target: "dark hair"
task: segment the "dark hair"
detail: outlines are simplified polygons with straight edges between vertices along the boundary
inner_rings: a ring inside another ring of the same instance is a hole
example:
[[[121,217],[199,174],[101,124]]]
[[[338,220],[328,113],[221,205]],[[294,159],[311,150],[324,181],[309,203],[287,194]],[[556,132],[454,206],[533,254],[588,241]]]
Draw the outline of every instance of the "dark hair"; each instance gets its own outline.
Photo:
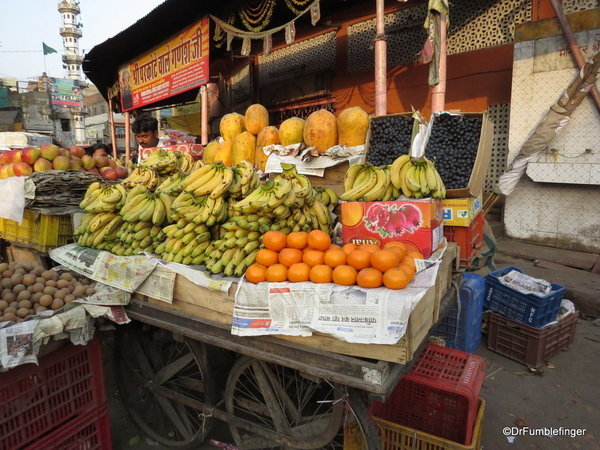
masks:
[[[109,148],[106,144],[100,143],[95,143],[90,147],[90,151],[93,153],[95,151],[99,149],[103,149],[104,150],[108,153],[111,153],[109,152]]]
[[[137,117],[132,126],[132,130],[134,134],[138,134],[141,132],[154,132],[158,131],[158,120],[149,114],[145,113]]]

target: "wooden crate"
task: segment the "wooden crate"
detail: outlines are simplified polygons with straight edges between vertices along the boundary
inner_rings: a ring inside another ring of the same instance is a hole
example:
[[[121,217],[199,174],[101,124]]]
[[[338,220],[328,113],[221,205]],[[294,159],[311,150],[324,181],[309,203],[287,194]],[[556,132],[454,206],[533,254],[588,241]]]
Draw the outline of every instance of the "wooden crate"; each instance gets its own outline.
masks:
[[[349,163],[347,161],[332,167],[326,168],[323,177],[313,176],[307,176],[314,186],[331,189],[339,196],[344,193],[343,183],[345,175],[349,167]]]
[[[403,364],[411,360],[417,350],[438,318],[440,301],[450,287],[452,276],[452,272],[458,256],[458,248],[455,243],[450,243],[441,263],[435,285],[430,288],[412,312],[409,319],[405,335],[394,345],[362,344],[349,343],[321,333],[314,333],[311,337],[277,336],[273,337],[308,347],[332,352],[347,355]],[[234,296],[237,289],[237,283],[233,284],[228,293],[213,291],[200,287],[178,274],[175,280],[173,304],[150,298],[143,298],[140,294],[135,295],[151,303],[183,313],[209,320],[230,327],[232,323]]]

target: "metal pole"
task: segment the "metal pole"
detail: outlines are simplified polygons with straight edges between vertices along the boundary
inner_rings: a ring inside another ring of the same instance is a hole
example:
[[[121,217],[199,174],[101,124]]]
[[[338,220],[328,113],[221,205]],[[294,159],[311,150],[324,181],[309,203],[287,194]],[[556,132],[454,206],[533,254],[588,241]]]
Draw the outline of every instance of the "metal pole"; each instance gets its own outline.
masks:
[[[440,14],[440,30],[439,63],[439,83],[433,87],[432,91],[431,108],[432,112],[441,111],[445,110],[445,101],[447,73],[446,45],[447,23],[445,14]]]
[[[113,112],[113,105],[112,98],[109,98],[108,103],[108,111],[110,122],[110,130],[111,142],[113,150],[113,156],[116,160],[118,156],[117,146],[115,126]]]
[[[127,110],[124,114],[125,116],[125,156],[126,162],[130,161],[130,152],[131,148],[130,137],[131,133],[130,126],[130,114]]]
[[[376,33],[374,41],[375,55],[375,116],[381,116],[387,114],[387,64],[386,55],[387,47],[385,31],[384,8],[384,0],[376,0]]]
[[[579,46],[575,38],[573,31],[563,10],[561,5],[558,0],[550,0],[558,21],[562,29],[563,33],[578,67],[580,69],[586,64],[582,54]],[[600,111],[600,93],[596,85],[592,85],[590,92],[590,94],[598,110]]]
[[[208,143],[208,85],[203,85],[205,86],[201,86],[201,144],[205,147]]]

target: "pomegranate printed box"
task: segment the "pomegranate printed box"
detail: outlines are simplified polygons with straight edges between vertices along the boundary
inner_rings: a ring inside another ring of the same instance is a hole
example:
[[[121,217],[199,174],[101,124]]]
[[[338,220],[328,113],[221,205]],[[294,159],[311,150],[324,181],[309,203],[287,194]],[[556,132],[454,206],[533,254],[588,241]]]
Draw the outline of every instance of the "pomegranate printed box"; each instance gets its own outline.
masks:
[[[376,202],[342,202],[341,207],[341,218],[343,238],[344,243],[353,243],[357,244],[372,243],[382,245],[392,241],[399,241],[420,252],[427,258],[443,243],[443,214],[442,203],[440,199],[427,198],[398,201]]]

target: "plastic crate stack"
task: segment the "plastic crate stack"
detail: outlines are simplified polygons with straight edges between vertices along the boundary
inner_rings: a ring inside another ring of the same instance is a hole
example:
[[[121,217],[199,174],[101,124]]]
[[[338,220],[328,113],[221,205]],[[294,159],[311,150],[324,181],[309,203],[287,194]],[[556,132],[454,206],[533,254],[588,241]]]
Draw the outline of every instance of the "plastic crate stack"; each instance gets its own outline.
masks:
[[[71,215],[48,215],[40,214],[31,210],[25,209],[22,223],[7,219],[0,219],[0,234],[3,239],[43,252],[65,245],[73,241],[73,227]]]
[[[446,449],[480,449],[485,402],[479,396],[485,373],[485,361],[480,357],[460,351],[428,343],[425,349],[408,374],[404,375],[386,402],[373,402],[370,411],[378,426],[382,447],[391,450],[410,448],[425,448],[429,450]],[[405,447],[407,440],[411,440],[413,446]]]
[[[96,337],[87,346],[64,345],[41,359],[38,366],[31,365],[23,365],[0,374],[0,450],[26,449],[31,450],[53,450],[58,448],[111,450],[112,446],[105,388],[100,340]]]
[[[481,342],[482,335],[481,331],[485,286],[485,278],[479,275],[467,272],[463,274],[463,281],[459,296],[461,302],[455,302],[454,306],[450,313],[439,322],[433,335],[439,338],[442,338],[446,347],[470,353],[474,353]]]
[[[474,217],[472,221],[468,220],[463,221],[461,225],[448,225],[448,223],[458,223],[455,221],[450,221],[444,220],[444,236],[448,242],[456,242],[460,249],[460,256],[459,267],[468,268],[476,257],[478,251],[482,248],[484,231],[484,215],[483,211],[479,211]],[[446,214],[446,208],[444,208],[444,214]],[[454,201],[452,199],[443,201]]]
[[[557,284],[551,284],[552,290],[549,294],[542,296],[531,294],[524,294],[502,284],[498,279],[513,270],[523,273],[521,269],[513,266],[509,266],[490,273],[486,276],[486,286],[484,308],[491,310],[489,318],[487,348],[531,367],[537,367],[561,351],[567,350],[573,345],[578,316],[577,312],[567,315],[557,323],[548,325],[556,320],[565,291],[565,287]]]

